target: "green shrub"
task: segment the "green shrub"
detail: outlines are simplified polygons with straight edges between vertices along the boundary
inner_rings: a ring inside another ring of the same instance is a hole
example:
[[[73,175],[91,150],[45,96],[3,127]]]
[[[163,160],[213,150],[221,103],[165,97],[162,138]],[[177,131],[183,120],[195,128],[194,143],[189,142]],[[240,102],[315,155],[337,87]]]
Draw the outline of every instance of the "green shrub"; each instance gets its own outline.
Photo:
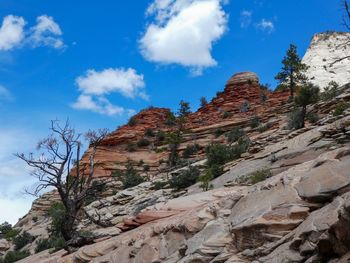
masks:
[[[346,102],[341,102],[337,103],[333,112],[333,116],[338,116],[343,114],[346,109],[350,108],[350,103]]]
[[[150,145],[150,141],[145,138],[141,138],[137,143],[137,146],[140,147],[145,147]]]
[[[170,126],[174,126],[176,123],[176,118],[173,112],[169,111],[167,114],[165,122],[165,125]]]
[[[303,127],[303,119],[302,112],[300,108],[295,108],[292,112],[288,114],[288,129],[292,130],[295,129],[295,130],[299,129]]]
[[[7,241],[13,240],[13,238],[14,238],[18,235],[20,231],[16,229],[12,229],[5,234],[5,239],[9,240]]]
[[[175,189],[178,190],[184,189],[196,183],[198,178],[200,174],[199,168],[190,166],[189,169],[181,171],[180,174],[172,176],[172,177],[169,181],[169,183],[170,187]]]
[[[163,189],[170,183],[166,181],[164,182],[160,181],[156,181],[152,183],[152,187],[154,190],[158,190]]]
[[[183,158],[188,158],[195,154],[196,153],[200,150],[200,145],[196,144],[190,144],[192,145],[187,145],[183,153]]]
[[[30,252],[27,250],[23,250],[25,251],[9,251],[3,259],[3,262],[6,263],[12,263],[18,261],[27,257],[30,256]]]
[[[146,172],[150,171],[150,166],[146,164],[147,165],[143,165],[143,171]]]
[[[258,116],[254,116],[250,121],[250,127],[253,129],[258,127],[261,123],[261,121],[259,117]]]
[[[52,236],[49,238],[44,239],[40,239],[36,242],[36,246],[35,253],[39,253],[40,252],[48,249],[52,249],[53,250],[49,252],[54,252],[59,250],[63,248],[65,246],[65,242],[63,238],[61,237]]]
[[[216,138],[222,135],[223,133],[224,135],[224,131],[222,129],[218,128],[217,128],[214,133],[214,134]]]
[[[101,181],[95,181],[97,180],[93,181],[85,199],[85,205],[87,205],[93,202],[99,198],[100,198],[102,194],[106,191],[106,183],[104,183]]]
[[[262,133],[270,129],[271,128],[271,124],[267,123],[268,124],[262,124],[258,127],[258,131],[261,133]]]
[[[306,118],[309,122],[314,123],[318,122],[320,118],[319,115],[318,115],[315,113],[309,112],[306,114]]]
[[[135,117],[131,117],[128,122],[128,126],[132,127],[136,125],[137,125],[137,121]]]
[[[223,119],[224,119],[228,118],[232,116],[232,113],[225,111],[224,111],[223,115]]]
[[[18,235],[13,239],[13,243],[15,246],[15,250],[19,250],[26,246],[27,244],[31,243],[34,239],[34,237],[30,234],[28,232],[24,231],[23,233]]]
[[[130,141],[127,145],[127,151],[129,152],[133,152],[137,150],[137,145],[135,143],[131,142]]]
[[[36,216],[35,216],[32,218],[33,222],[37,222],[38,221],[38,217]]]
[[[240,183],[244,183],[253,184],[253,185],[259,182],[263,181],[272,176],[272,174],[271,169],[265,168],[261,169],[260,169],[246,176],[244,176],[238,179],[237,182]]]
[[[52,221],[50,226],[49,229],[50,235],[55,236],[61,236],[61,230],[63,227],[65,221],[66,209],[62,202],[56,202],[49,208],[48,213],[48,214]]]
[[[336,97],[340,93],[339,90],[339,85],[335,82],[333,81],[329,83],[327,87],[325,87],[323,91],[320,95],[320,99],[323,101],[328,101]]]
[[[155,135],[154,131],[150,128],[147,128],[144,134],[146,135],[144,136],[150,137],[154,137]]]
[[[124,171],[117,170],[112,173],[113,178],[114,177],[117,177],[123,184],[123,188],[125,189],[136,186],[145,181],[143,177],[139,175],[132,165],[131,161],[128,161],[127,165],[126,166],[126,170]]]
[[[207,191],[211,188],[213,187],[210,183],[210,182],[213,178],[213,175],[208,171],[204,174],[199,176],[198,178],[198,182],[200,182],[200,187],[204,190],[202,191]]]
[[[7,222],[5,222],[1,224],[0,227],[0,234],[3,235],[7,235],[5,234],[12,230],[12,225]]]
[[[220,165],[215,164],[213,165],[208,168],[208,172],[211,174],[213,179],[214,179],[220,176],[224,173],[223,169],[224,168]]]
[[[245,135],[245,133],[243,129],[239,127],[235,127],[235,128],[226,134],[226,135],[228,142],[232,143],[238,141],[238,139]]]
[[[164,147],[160,148],[156,148],[155,151],[157,153],[161,153],[166,151],[167,149],[167,147]]]
[[[158,142],[162,142],[166,139],[166,135],[164,131],[160,130],[159,130],[156,135],[156,141]]]
[[[200,103],[201,107],[203,107],[207,105],[208,104],[207,100],[204,96],[200,98]]]

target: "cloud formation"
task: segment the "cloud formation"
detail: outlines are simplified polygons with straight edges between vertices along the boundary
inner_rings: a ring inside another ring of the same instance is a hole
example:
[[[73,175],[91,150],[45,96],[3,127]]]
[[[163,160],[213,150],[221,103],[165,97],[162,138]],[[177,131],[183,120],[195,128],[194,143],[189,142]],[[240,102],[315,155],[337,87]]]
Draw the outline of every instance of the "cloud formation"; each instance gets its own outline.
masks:
[[[241,28],[246,28],[250,26],[252,22],[252,12],[253,11],[243,10],[240,15],[240,24]]]
[[[140,40],[140,50],[145,59],[154,62],[162,64],[176,64],[191,68],[192,73],[200,74],[204,68],[216,66],[218,62],[213,58],[211,53],[214,42],[220,39],[227,29],[227,24],[228,16],[222,8],[224,1],[218,0],[155,0],[149,7],[146,12],[147,16],[151,17],[151,22],[147,27],[145,32]]]
[[[9,15],[5,17],[4,18],[2,24],[0,28],[0,51],[3,50],[5,51],[10,50],[17,46],[21,43],[24,38],[24,31],[25,21],[22,17],[12,16],[14,15]]]
[[[23,47],[28,45],[34,47],[44,46],[48,46],[57,49],[63,48],[65,46],[62,38],[61,37],[63,33],[60,27],[54,20],[52,17],[45,15],[38,16],[36,20],[36,25],[27,30],[25,27],[27,23],[23,17],[16,16],[12,15],[9,15],[3,18],[2,24],[0,28],[0,51],[9,51],[15,48]]]
[[[43,46],[49,46],[58,49],[58,48],[62,48],[64,45],[63,41],[61,38],[62,34],[63,34],[61,29],[59,25],[54,21],[53,17],[45,15],[40,15],[36,20],[37,24],[31,28],[31,32],[32,32],[29,38],[29,40],[34,47]]]
[[[72,106],[73,108],[83,110],[88,110],[105,115],[111,116],[128,114],[129,115],[134,113],[134,111],[129,109],[125,109],[119,106],[113,105],[105,96],[111,93],[118,93],[127,98],[133,98],[140,97],[144,99],[148,98],[144,90],[145,84],[143,75],[137,73],[135,69],[130,68],[126,69],[122,68],[110,68],[101,71],[89,70],[83,76],[79,76],[76,80],[76,84],[81,94]]]
[[[272,33],[274,31],[275,27],[273,22],[264,18],[257,24],[257,28],[263,31],[268,33]]]

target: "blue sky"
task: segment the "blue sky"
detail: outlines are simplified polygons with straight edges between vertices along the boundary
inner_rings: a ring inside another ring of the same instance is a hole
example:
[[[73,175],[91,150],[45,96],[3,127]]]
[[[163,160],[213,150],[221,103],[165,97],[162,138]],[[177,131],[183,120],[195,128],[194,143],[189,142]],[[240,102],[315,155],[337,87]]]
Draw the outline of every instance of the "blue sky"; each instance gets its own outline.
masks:
[[[0,221],[14,221],[29,209],[32,198],[19,193],[25,185],[33,183],[27,168],[13,157],[13,153],[34,150],[36,141],[47,134],[50,119],[69,119],[79,131],[100,128],[114,129],[125,122],[131,114],[150,105],[176,109],[179,101],[183,99],[190,102],[194,111],[198,106],[200,96],[210,99],[219,90],[223,89],[225,82],[234,73],[242,71],[254,71],[260,76],[261,82],[275,84],[274,77],[280,68],[280,62],[289,44],[294,43],[298,46],[300,54],[304,54],[314,33],[330,30],[342,31],[341,18],[341,0],[307,0],[303,1],[287,0],[177,0],[81,1],[0,0]]]

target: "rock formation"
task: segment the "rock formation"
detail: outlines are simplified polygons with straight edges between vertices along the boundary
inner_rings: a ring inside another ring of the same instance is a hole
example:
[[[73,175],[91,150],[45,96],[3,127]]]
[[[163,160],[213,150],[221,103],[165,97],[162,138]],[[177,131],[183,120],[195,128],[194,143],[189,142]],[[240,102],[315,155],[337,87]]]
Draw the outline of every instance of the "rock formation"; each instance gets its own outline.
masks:
[[[311,43],[302,61],[304,63],[309,66],[307,74],[311,82],[318,86],[322,89],[328,85],[330,81],[335,81],[341,86],[350,82],[350,59],[339,61],[341,58],[350,56],[350,50],[349,45],[350,33],[328,32],[326,33],[316,34],[312,39]]]

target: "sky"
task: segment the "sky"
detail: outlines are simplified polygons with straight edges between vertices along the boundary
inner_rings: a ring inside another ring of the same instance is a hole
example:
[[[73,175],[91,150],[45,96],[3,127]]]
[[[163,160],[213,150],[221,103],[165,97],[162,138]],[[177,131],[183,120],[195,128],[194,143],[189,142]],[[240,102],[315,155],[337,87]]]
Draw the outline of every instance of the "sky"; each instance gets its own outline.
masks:
[[[14,223],[30,209],[33,197],[23,194],[23,189],[35,183],[28,168],[12,154],[19,152],[34,152],[37,141],[49,134],[50,119],[69,120],[80,133],[90,129],[107,128],[112,131],[127,121],[130,116],[147,106],[167,107],[176,110],[180,100],[189,101],[193,111],[198,108],[200,97],[205,96],[209,101],[235,72],[252,71],[258,74],[261,82],[276,85],[274,77],[281,67],[281,61],[290,43],[297,44],[300,55],[304,54],[314,34],[328,30],[343,31],[341,0],[187,0],[130,0],[126,1],[94,0],[62,0],[58,1],[22,0],[0,0],[0,222],[7,221]]]

